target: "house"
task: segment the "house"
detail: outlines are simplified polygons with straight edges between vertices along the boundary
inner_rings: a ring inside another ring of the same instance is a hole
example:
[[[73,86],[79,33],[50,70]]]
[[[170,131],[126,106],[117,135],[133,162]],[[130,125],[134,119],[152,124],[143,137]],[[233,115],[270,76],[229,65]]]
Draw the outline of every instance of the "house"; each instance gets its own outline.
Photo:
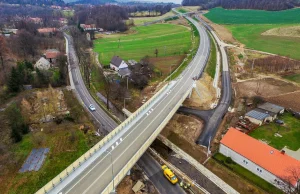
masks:
[[[48,36],[53,35],[57,32],[57,29],[55,28],[40,28],[38,29],[37,29],[40,34],[43,34]]]
[[[96,25],[94,24],[80,24],[80,27],[83,28],[84,31],[97,31]]]
[[[263,104],[258,106],[258,108],[265,110],[269,112],[275,113],[277,117],[278,114],[283,114],[284,112],[284,107],[279,106],[268,102],[264,103]]]
[[[56,61],[56,60],[61,53],[56,49],[50,49],[46,50],[46,53],[44,54],[46,59],[51,63],[55,63]]]
[[[29,17],[29,20],[34,23],[37,24],[42,24],[43,22],[42,18],[36,17]]]
[[[124,78],[130,76],[131,72],[129,69],[130,68],[121,68],[120,70],[119,68],[118,75],[122,78]]]
[[[119,69],[126,68],[128,68],[128,65],[124,62],[126,61],[122,60],[119,56],[114,56],[111,61],[110,64],[110,68],[116,71],[119,71]]]
[[[43,57],[42,57],[35,63],[34,68],[38,68],[40,70],[48,70],[50,67],[51,66],[49,61],[47,60]]]
[[[289,181],[290,185],[295,187],[299,184],[298,180],[293,179],[291,173],[292,170],[300,172],[300,162],[297,160],[287,155],[286,155],[284,151],[280,151],[239,131],[231,127],[220,142],[219,152],[224,155],[231,158],[235,162],[263,179],[279,188],[281,187],[279,183],[283,183],[282,177],[290,177]]]
[[[268,121],[272,121],[273,119],[273,117],[269,114],[258,109],[255,109],[250,111],[245,114],[245,118],[249,119],[249,121],[255,124],[260,126],[261,125],[265,122]]]

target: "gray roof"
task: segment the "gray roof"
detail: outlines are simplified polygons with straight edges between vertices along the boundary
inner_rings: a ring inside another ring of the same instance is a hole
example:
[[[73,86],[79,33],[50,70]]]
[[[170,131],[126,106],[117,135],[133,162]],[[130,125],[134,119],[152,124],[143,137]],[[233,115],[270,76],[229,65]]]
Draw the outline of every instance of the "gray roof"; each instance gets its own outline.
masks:
[[[285,108],[280,106],[267,102],[263,104],[258,106],[258,108],[263,109],[267,111],[272,112],[277,114],[278,113],[284,109]]]
[[[258,111],[254,109],[255,110],[252,110],[247,113],[246,112],[246,116],[262,121],[266,118],[270,116],[269,114],[263,113]]]
[[[130,72],[129,68],[121,68],[120,70],[119,68],[118,74],[123,77],[123,76],[127,76],[131,74],[131,70]]]
[[[255,110],[262,113],[268,114],[273,117],[277,114],[276,113],[265,110],[264,109],[256,108],[257,109],[253,109]]]
[[[118,56],[114,56],[111,61],[110,63],[117,67],[119,67],[121,64],[123,60]]]

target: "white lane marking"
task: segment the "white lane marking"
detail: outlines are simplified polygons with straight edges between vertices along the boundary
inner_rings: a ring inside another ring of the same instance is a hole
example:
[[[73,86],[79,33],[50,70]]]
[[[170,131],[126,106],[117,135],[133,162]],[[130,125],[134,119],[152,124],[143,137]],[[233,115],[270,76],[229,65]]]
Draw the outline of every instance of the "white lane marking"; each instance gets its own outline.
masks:
[[[157,115],[144,129],[138,136],[135,140],[137,140],[150,125],[155,121],[158,116],[159,118],[160,113],[161,113],[165,110],[167,106],[164,106],[166,107],[162,109]],[[84,194],[96,183],[94,182],[97,182],[108,169],[107,169],[99,176],[98,177],[98,178],[92,182],[88,188],[84,191]],[[130,145],[126,147],[126,149],[119,155],[118,156],[116,159],[117,160],[131,147],[134,142],[135,144],[135,141],[132,141]],[[127,138],[139,125],[143,122],[141,122],[136,126],[134,127],[129,134],[127,134],[125,138]],[[178,94],[182,88],[186,85],[187,81],[185,81],[180,88],[176,94]],[[169,105],[177,95],[174,95],[170,101],[169,101],[167,105]],[[164,98],[157,106],[163,102],[166,98]],[[193,71],[194,72],[196,69],[193,70]],[[115,161],[111,162],[114,163],[114,162]],[[143,120],[145,120],[144,118]]]
[[[66,193],[70,192],[75,186],[91,172],[95,167],[105,159],[107,155],[106,155],[93,167],[80,179],[69,189]],[[145,119],[146,118],[142,118],[142,122],[141,122],[128,133],[125,138],[126,138],[142,123]],[[181,88],[187,83],[188,79],[182,84],[182,85],[179,90],[177,90],[176,94],[179,93]],[[158,106],[168,97],[164,97],[157,105],[155,103],[154,106]],[[156,114],[158,115],[153,119],[151,123],[157,118],[160,114]],[[98,178],[99,179],[102,175],[102,174],[108,170],[107,168]],[[201,55],[198,57],[202,59],[202,55],[204,51],[202,51]],[[203,71],[203,65],[205,64],[202,64],[202,67],[201,66],[200,70]],[[172,99],[167,105],[174,99],[176,95],[174,95]],[[193,66],[195,62],[194,61],[190,62],[192,63],[191,66]],[[180,84],[178,83],[175,84],[174,88]],[[166,109],[166,107],[159,112],[160,113]],[[196,69],[196,68],[191,72],[193,73]],[[125,151],[130,147],[131,145],[128,147],[127,147]],[[121,141],[123,141],[123,138],[120,138]],[[143,132],[147,129],[145,128],[144,128]],[[97,180],[92,183],[93,185]],[[184,74],[186,74],[190,71],[188,71]],[[125,152],[123,151],[121,155]],[[142,134],[141,132],[139,136]],[[90,187],[88,189],[92,186],[90,184]],[[206,39],[207,40],[208,36]],[[136,139],[138,139],[137,137]],[[204,42],[205,44],[205,41]]]

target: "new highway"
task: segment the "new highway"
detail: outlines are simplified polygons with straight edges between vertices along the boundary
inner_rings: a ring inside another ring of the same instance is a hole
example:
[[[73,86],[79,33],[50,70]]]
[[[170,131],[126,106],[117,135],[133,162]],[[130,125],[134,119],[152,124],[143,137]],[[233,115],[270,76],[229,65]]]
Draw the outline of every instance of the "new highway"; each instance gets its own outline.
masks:
[[[188,17],[186,18],[195,25],[199,32],[200,36],[200,44],[197,53],[192,61],[177,80],[171,82],[163,92],[142,112],[120,132],[116,135],[89,159],[60,183],[49,192],[52,193],[76,193],[85,194],[100,193],[106,189],[106,187],[112,183],[114,186],[119,182],[113,182],[111,177],[116,177],[123,169],[126,164],[139,153],[140,149],[146,142],[150,143],[150,137],[167,122],[166,118],[170,118],[178,105],[183,101],[186,95],[192,88],[194,77],[198,77],[204,70],[209,55],[210,47],[209,39],[206,31],[199,23]],[[90,98],[88,98],[88,92],[84,87],[82,80],[79,75],[79,69],[76,67],[71,67],[74,81],[75,88],[80,87],[78,92],[85,105],[95,102]],[[97,110],[92,114],[97,121],[104,120],[103,124],[107,127],[109,126],[113,128],[116,125],[113,120],[105,117],[105,111],[101,112],[101,108],[94,104]],[[181,193],[180,189],[176,185],[172,190],[166,191],[170,193]],[[71,59],[76,64],[76,59]],[[74,49],[70,47],[68,49]]]

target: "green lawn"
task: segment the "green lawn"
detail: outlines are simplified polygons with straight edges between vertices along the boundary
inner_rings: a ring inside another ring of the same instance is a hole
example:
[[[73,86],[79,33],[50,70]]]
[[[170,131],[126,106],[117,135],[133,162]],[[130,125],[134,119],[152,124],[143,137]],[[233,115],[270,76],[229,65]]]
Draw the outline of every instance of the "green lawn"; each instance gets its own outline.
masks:
[[[219,24],[291,24],[300,23],[300,9],[293,9],[281,11],[273,11],[251,10],[229,10],[221,8],[214,8],[204,15],[212,21]]]
[[[209,36],[211,43],[211,48],[209,60],[206,68],[205,71],[211,78],[214,78],[216,71],[216,64],[217,56],[216,52],[217,54],[216,46],[212,37],[211,36],[210,34]]]
[[[187,13],[189,11],[184,10],[186,9],[180,8],[176,10],[181,13]]]
[[[296,59],[300,59],[299,51],[300,49],[300,38],[293,37],[271,36],[266,36],[260,35],[264,32],[271,29],[281,27],[294,26],[300,24],[300,9],[294,9],[282,11],[273,11],[247,10],[226,10],[222,8],[214,8],[209,11],[205,16],[214,22],[220,24],[224,24],[232,33],[234,37],[248,48],[272,53],[290,57]]]
[[[279,193],[277,194],[282,193],[281,191],[271,184],[258,176],[251,172],[245,168],[237,164],[231,160],[233,162],[229,162],[230,160],[225,156],[219,153],[218,153],[213,156],[214,159],[237,174],[245,179],[259,187],[268,192],[274,194]]]
[[[282,77],[285,79],[289,79],[287,80],[293,81],[299,83],[300,83],[300,74],[295,74],[291,75],[289,75]]]
[[[265,24],[261,25],[225,25],[232,33],[235,38],[240,42],[244,44],[249,48],[262,51],[268,52],[285,56],[289,56],[295,59],[300,59],[299,51],[300,49],[300,38],[292,37],[265,36],[261,35],[264,32],[270,29],[274,28],[290,26],[291,25],[279,24]]]
[[[110,60],[114,55],[118,55],[125,60],[133,59],[138,61],[142,58],[147,55],[151,57],[155,57],[155,49],[158,49],[158,57],[167,56],[181,55],[188,52],[191,47],[191,33],[189,29],[183,26],[176,25],[170,24],[155,24],[155,25],[136,27],[132,29],[136,31],[136,33],[127,35],[115,35],[110,37],[106,35],[106,38],[101,38],[94,41],[94,51],[99,52],[99,58],[101,63],[105,65],[109,65]],[[118,42],[120,37],[120,43]]]
[[[137,25],[143,25],[145,22],[149,22],[159,20],[167,17],[174,16],[174,14],[171,10],[170,12],[168,12],[165,14],[161,16],[153,17],[136,17],[130,18],[134,20],[134,24]]]
[[[285,123],[284,127],[274,123],[272,123],[261,126],[249,134],[251,136],[257,139],[261,139],[265,140],[270,143],[268,144],[273,147],[280,150],[285,146],[288,146],[288,148],[295,151],[299,149],[300,147],[300,127],[299,129],[300,124],[300,120],[297,119],[290,114],[289,113],[285,113],[285,114],[279,117],[279,119],[283,120]],[[273,134],[278,133],[283,136],[281,137],[275,137]]]

